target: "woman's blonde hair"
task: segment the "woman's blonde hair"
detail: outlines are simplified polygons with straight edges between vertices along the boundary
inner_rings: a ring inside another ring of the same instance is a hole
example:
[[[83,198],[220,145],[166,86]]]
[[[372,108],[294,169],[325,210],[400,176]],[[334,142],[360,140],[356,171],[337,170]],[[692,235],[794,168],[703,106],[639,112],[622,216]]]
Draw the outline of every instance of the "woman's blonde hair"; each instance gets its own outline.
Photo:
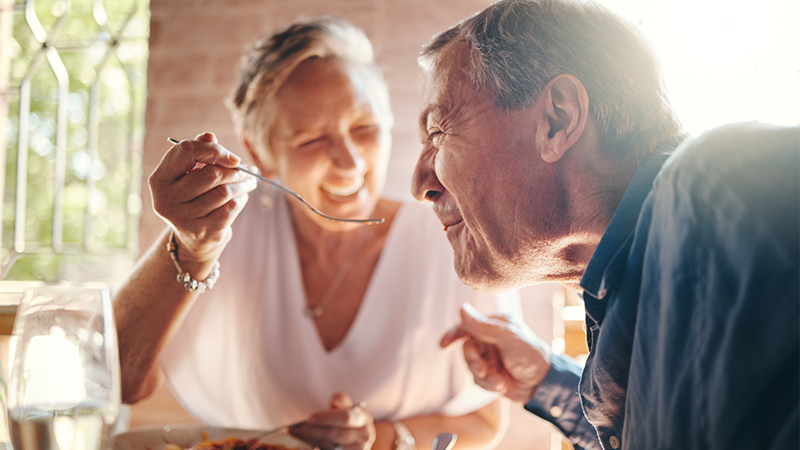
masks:
[[[268,164],[272,164],[272,156],[268,144],[268,133],[275,111],[273,100],[274,96],[295,68],[305,60],[316,57],[342,60],[363,73],[367,84],[366,88],[378,109],[375,113],[385,126],[390,127],[393,121],[387,86],[375,62],[372,44],[362,30],[344,19],[333,16],[321,16],[296,23],[283,30],[255,42],[243,56],[240,82],[226,102],[232,114],[238,133],[249,141]]]

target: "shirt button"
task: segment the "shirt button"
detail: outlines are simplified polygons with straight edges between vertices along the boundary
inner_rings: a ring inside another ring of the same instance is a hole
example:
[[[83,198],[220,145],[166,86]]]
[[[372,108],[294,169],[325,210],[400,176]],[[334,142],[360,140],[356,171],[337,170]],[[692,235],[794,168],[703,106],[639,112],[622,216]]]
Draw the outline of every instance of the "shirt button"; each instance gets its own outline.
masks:
[[[620,443],[619,439],[615,436],[612,436],[609,438],[609,442],[611,446],[613,449],[617,449],[620,447]]]
[[[550,415],[554,418],[558,418],[563,414],[563,410],[561,407],[557,406],[552,406],[549,411]]]

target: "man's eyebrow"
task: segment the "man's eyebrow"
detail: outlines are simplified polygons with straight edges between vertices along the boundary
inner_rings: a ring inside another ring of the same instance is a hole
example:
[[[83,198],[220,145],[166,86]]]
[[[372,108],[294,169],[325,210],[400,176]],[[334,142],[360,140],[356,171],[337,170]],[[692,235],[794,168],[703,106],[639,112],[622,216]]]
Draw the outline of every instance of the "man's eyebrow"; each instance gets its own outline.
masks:
[[[427,125],[427,118],[430,113],[432,109],[432,105],[427,105],[420,113],[418,118],[418,122],[420,127],[425,128]]]
[[[419,117],[419,124],[421,128],[427,128],[427,119],[432,112],[442,109],[438,105],[434,104],[429,104],[420,112]]]

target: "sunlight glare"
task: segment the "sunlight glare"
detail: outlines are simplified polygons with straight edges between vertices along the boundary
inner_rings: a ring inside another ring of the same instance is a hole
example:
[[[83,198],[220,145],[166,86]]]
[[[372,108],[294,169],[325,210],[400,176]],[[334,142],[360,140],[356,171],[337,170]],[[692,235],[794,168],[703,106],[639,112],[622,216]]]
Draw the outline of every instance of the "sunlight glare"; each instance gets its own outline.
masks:
[[[694,135],[723,124],[747,121],[757,121],[782,125],[800,125],[800,27],[797,22],[800,15],[800,3],[796,0],[765,0],[758,2],[747,0],[601,0],[602,4],[638,25],[651,41],[659,54],[663,66],[669,97],[686,130]]]

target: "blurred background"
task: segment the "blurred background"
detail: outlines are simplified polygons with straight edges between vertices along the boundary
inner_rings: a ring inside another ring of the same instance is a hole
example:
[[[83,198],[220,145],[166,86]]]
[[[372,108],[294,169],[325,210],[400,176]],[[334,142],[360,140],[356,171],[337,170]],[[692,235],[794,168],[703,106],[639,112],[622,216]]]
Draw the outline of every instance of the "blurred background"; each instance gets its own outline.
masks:
[[[250,41],[298,19],[324,13],[342,15],[363,28],[375,46],[377,58],[390,87],[396,123],[393,134],[393,152],[385,191],[392,198],[409,198],[409,177],[419,151],[416,122],[423,76],[415,61],[421,46],[434,35],[491,3],[483,0],[71,0],[0,0],[0,177],[0,260],[5,278],[0,287],[0,334],[8,335],[19,290],[33,283],[60,281],[106,283],[113,288],[128,274],[141,250],[148,248],[164,225],[153,213],[145,181],[169,146],[167,136],[182,139],[212,130],[230,150],[244,156],[223,103],[238,76],[238,57]],[[695,135],[722,124],[753,120],[784,125],[800,124],[800,2],[793,0],[603,0],[603,4],[635,23],[650,39],[661,57],[669,95],[687,131]],[[579,357],[584,351],[580,298],[555,284],[527,288],[521,291],[526,321],[557,350]],[[560,436],[514,405],[508,436],[499,448],[536,449],[562,448]],[[133,408],[130,426],[192,420],[166,392]]]

